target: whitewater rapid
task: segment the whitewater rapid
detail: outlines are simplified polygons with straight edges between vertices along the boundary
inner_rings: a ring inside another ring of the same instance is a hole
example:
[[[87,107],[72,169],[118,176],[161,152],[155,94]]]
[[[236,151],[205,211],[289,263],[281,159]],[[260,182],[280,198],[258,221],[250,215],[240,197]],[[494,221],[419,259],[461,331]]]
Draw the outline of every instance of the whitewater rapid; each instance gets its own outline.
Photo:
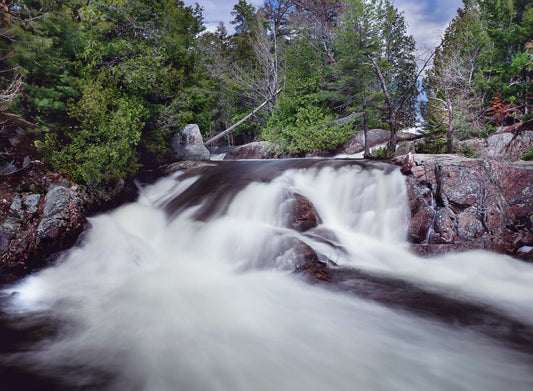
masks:
[[[421,390],[533,390],[533,357],[474,329],[447,324],[307,282],[292,273],[296,265],[293,241],[306,243],[322,256],[341,266],[405,280],[439,294],[487,306],[532,327],[533,321],[533,267],[507,257],[480,251],[424,260],[412,254],[405,239],[408,214],[405,183],[399,172],[384,165],[334,164],[319,163],[293,167],[288,163],[270,163],[275,174],[256,179],[262,162],[237,162],[230,165],[219,164],[187,176],[175,174],[143,189],[138,201],[91,219],[91,226],[78,246],[62,255],[56,264],[5,289],[4,312],[24,325],[52,322],[58,329],[32,346],[0,357],[0,363],[53,379],[56,389],[127,390],[318,390],[404,391]],[[294,192],[311,200],[323,222],[308,235],[286,227]]]

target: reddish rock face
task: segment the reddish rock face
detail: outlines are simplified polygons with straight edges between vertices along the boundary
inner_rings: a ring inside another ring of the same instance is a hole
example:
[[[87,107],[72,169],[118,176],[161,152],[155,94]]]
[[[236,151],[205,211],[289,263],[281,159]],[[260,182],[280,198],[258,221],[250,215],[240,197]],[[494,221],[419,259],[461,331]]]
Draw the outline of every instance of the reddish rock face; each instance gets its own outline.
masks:
[[[410,222],[408,231],[411,238],[413,242],[417,243],[421,243],[425,241],[429,231],[433,223],[436,213],[436,211],[429,205],[420,205],[417,209],[416,213],[412,217]]]
[[[312,283],[329,281],[331,277],[331,272],[328,263],[319,261],[318,256],[312,248],[304,243],[302,242],[295,247],[295,251],[299,260],[299,261],[293,273],[299,274]]]
[[[519,249],[533,245],[533,164],[525,163],[512,163],[469,159],[450,155],[414,155],[414,165],[406,175],[412,217],[409,228],[410,240],[418,244],[415,249],[422,253],[435,253],[482,248],[515,256],[532,261],[532,256]],[[399,156],[395,161],[399,165],[403,164],[404,158]]]

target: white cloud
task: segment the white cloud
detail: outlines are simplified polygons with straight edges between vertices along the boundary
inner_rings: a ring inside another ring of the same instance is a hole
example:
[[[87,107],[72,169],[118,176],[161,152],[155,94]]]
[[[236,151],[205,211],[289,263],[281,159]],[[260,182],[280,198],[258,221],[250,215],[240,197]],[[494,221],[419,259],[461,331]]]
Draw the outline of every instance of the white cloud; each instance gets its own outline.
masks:
[[[446,28],[449,23],[457,13],[457,8],[462,5],[462,0],[428,0],[424,1],[410,0],[398,0],[394,3],[400,10],[404,12],[406,20],[408,24],[408,32],[414,36],[418,47],[422,50],[434,47],[439,44]]]
[[[404,12],[409,26],[407,31],[414,36],[418,46],[422,50],[434,47],[439,43],[445,30],[447,25],[456,14],[457,8],[462,5],[462,0],[396,0],[395,5]],[[204,19],[206,24],[206,28],[210,31],[214,31],[221,20],[224,23],[229,33],[233,33],[233,26],[229,23],[233,19],[231,12],[238,0],[229,1],[225,0],[184,0],[186,5],[194,5],[197,1],[204,9]],[[249,3],[257,7],[263,5],[263,0],[248,0]]]
[[[234,32],[233,27],[230,23],[233,18],[231,12],[233,9],[234,5],[238,3],[238,0],[231,1],[223,0],[184,0],[185,5],[193,5],[198,2],[204,9],[203,15],[207,30],[211,31],[215,31],[218,25],[222,20],[230,34]],[[263,0],[248,0],[247,2],[257,7],[263,5]]]

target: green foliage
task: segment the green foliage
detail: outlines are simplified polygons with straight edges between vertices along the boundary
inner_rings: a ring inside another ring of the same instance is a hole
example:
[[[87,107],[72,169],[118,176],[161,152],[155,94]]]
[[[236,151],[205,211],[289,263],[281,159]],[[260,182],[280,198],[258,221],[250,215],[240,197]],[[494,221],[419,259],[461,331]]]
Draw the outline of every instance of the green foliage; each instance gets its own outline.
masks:
[[[527,152],[522,155],[521,158],[522,160],[529,161],[533,161],[533,147],[530,147]]]
[[[280,116],[272,118],[262,136],[265,140],[277,143],[280,145],[281,150],[296,153],[307,152],[317,150],[331,150],[336,148],[340,144],[344,143],[352,132],[352,125],[350,122],[340,125],[335,125],[333,115],[322,107],[310,105],[306,105],[296,108],[295,114],[285,117]]]
[[[526,1],[496,0],[465,0],[463,8],[458,10],[458,14],[447,29],[440,47],[436,52],[433,68],[429,70],[424,83],[426,94],[430,99],[424,118],[428,121],[438,122],[446,127],[450,122],[454,138],[463,139],[488,136],[493,129],[486,126],[486,122],[498,126],[511,124],[531,109],[530,98],[533,87],[531,71],[531,57],[526,44],[533,34],[533,4]]]
[[[458,153],[468,158],[478,158],[481,156],[480,152],[476,150],[475,146],[472,145],[465,142],[459,144],[458,149]]]
[[[27,7],[21,10],[21,21],[11,25],[22,45],[13,60],[25,76],[25,95],[19,100],[17,110],[26,117],[39,125],[42,135],[37,144],[47,163],[78,181],[90,185],[112,183],[134,174],[142,162],[157,162],[163,160],[170,131],[187,122],[194,121],[210,128],[209,109],[215,103],[211,96],[212,85],[203,81],[203,75],[197,74],[196,53],[190,50],[198,33],[203,29],[200,8],[185,7],[182,2],[142,0],[129,1],[103,0],[91,2],[75,0],[64,2],[26,2]],[[173,121],[168,109],[173,107],[181,121]]]
[[[393,157],[394,157],[394,152],[390,151],[389,151],[387,147],[380,147],[372,150],[372,156],[379,159],[389,159]]]
[[[478,136],[480,138],[486,138],[492,134],[497,131],[497,127],[496,127],[493,125],[489,124],[485,126],[485,128],[479,131]]]
[[[416,144],[416,149],[418,153],[429,154],[442,154],[446,153],[446,131],[443,127],[433,123],[433,126],[427,126],[423,136],[422,142]]]
[[[144,122],[148,115],[148,111],[139,99],[121,94],[111,87],[104,86],[105,81],[99,80],[88,80],[82,88],[82,98],[72,106],[69,115],[78,121],[80,125],[71,129],[64,134],[62,140],[52,136],[47,137],[45,144],[41,146],[49,161],[55,169],[68,173],[74,181],[91,185],[115,182],[134,173],[138,167],[136,160],[136,148],[140,141]],[[62,146],[60,141],[67,141]]]

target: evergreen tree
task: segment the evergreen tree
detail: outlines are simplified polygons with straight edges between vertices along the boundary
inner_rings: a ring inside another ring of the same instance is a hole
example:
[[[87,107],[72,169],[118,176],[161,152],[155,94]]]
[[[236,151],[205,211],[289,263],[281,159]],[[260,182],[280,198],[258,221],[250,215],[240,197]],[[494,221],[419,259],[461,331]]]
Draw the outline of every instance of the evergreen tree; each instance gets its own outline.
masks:
[[[379,57],[368,56],[377,77],[384,96],[384,104],[387,115],[386,121],[390,127],[391,135],[387,148],[389,153],[393,154],[397,144],[396,135],[401,126],[410,125],[414,120],[416,109],[416,100],[418,96],[417,82],[422,70],[417,70],[414,53],[415,49],[414,39],[406,34],[406,25],[404,16],[395,8],[389,0],[385,0],[378,5],[378,18],[380,46],[379,51]]]
[[[75,180],[91,185],[111,183],[135,173],[140,163],[141,155],[150,156],[150,160],[163,157],[168,129],[157,128],[166,106],[180,100],[180,92],[195,83],[195,55],[190,49],[202,27],[200,8],[185,7],[181,1],[136,1],[128,2],[105,0],[87,2],[73,0],[64,2],[28,1],[20,8],[23,21],[17,31],[17,38],[24,43],[23,48],[14,59],[24,74],[25,94],[18,107],[24,115],[38,124],[43,133],[39,146],[47,162],[56,169],[66,172]],[[201,107],[191,107],[195,102],[182,103],[184,110],[202,111]],[[177,129],[184,121],[174,124]]]
[[[369,56],[376,56],[379,49],[379,26],[377,22],[378,10],[375,4],[358,0],[348,0],[345,5],[345,9],[339,30],[336,46],[339,59],[337,66],[339,80],[338,87],[343,106],[347,112],[353,112],[362,113],[362,125],[365,136],[364,157],[370,156],[370,152],[367,137],[367,133],[369,125],[369,112],[373,112],[370,118],[376,121],[377,114],[373,105],[374,99],[369,103],[370,96],[375,96],[375,78],[368,59]]]

